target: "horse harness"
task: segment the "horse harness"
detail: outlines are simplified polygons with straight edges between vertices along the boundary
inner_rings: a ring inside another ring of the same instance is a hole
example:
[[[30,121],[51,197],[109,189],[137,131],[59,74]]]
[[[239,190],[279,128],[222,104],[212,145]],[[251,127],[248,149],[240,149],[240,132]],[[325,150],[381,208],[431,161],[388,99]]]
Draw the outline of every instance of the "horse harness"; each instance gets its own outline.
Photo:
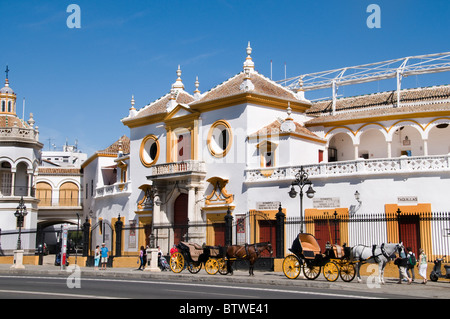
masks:
[[[248,249],[249,246],[254,246],[255,248],[255,253],[257,256],[258,259],[262,253],[257,250],[259,243],[252,244],[248,244],[246,243],[234,254],[236,254],[242,250],[240,249],[245,249],[245,255],[241,257],[244,258],[245,258],[249,255],[254,253],[250,253]]]
[[[359,260],[361,262],[363,262],[371,258],[373,258],[377,264],[378,263],[381,262],[380,261],[378,257],[382,255],[387,259],[389,260],[391,256],[389,256],[386,252],[384,243],[382,243],[380,247],[381,253],[381,254],[376,255],[375,252],[377,245],[372,245],[372,256],[369,258],[365,260],[362,259],[362,252],[361,252]],[[366,246],[362,246],[365,248],[366,248]]]

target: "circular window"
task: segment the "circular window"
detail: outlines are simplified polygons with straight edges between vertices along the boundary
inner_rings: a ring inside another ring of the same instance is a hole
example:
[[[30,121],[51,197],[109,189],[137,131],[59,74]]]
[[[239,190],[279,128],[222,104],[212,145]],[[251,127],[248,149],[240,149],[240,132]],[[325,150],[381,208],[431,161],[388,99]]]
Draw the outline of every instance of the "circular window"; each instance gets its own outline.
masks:
[[[223,120],[219,120],[214,123],[211,127],[208,134],[208,141],[207,139],[208,148],[211,154],[216,157],[224,157],[228,152],[231,146],[232,142],[232,135],[231,128],[228,122]]]
[[[159,152],[160,148],[159,146],[159,142],[156,136],[152,135],[149,135],[144,138],[141,144],[140,151],[140,159],[143,165],[147,167],[149,167],[153,165],[157,160],[159,156]]]

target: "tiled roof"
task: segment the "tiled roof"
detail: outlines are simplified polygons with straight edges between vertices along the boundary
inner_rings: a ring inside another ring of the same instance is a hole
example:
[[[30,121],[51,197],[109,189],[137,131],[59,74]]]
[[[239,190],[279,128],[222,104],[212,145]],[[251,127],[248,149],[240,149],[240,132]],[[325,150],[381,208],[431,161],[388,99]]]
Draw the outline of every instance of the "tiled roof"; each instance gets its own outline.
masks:
[[[299,101],[292,91],[288,90],[271,80],[256,72],[252,72],[250,75],[250,79],[255,88],[249,92],[259,94],[268,95],[298,102]],[[240,87],[245,77],[245,73],[242,72],[227,80],[221,84],[204,93],[202,97],[197,101],[190,103],[193,105],[226,97],[243,93],[240,89]]]
[[[157,100],[141,108],[133,118],[134,119],[162,113],[166,113],[166,106],[170,99],[172,93],[168,93]],[[188,104],[194,101],[194,97],[184,91],[179,91],[176,96],[176,102],[182,104]]]
[[[283,122],[284,121],[276,120],[275,121],[264,127],[256,132],[252,134],[250,134],[250,137],[263,136],[277,134],[281,134],[281,126]],[[295,126],[295,133],[302,135],[318,138],[320,138],[314,133],[300,124],[296,122],[294,122]]]
[[[125,135],[121,137],[107,148],[103,150],[97,152],[97,153],[104,154],[116,155],[119,151],[119,143],[121,140],[122,144],[122,150],[124,154],[129,154],[130,152],[130,138]]]
[[[0,127],[14,127],[15,123],[19,128],[30,128],[30,127],[27,123],[20,119],[16,116],[12,115],[7,115],[3,114],[1,115],[0,116]]]
[[[345,120],[397,114],[425,112],[444,111],[450,110],[450,85],[444,86],[409,89],[402,90],[400,93],[400,106],[397,107],[397,95],[396,91],[392,91],[360,96],[341,98],[336,101],[336,113],[332,116],[332,101],[330,100],[313,103],[312,107],[307,112],[308,115],[317,117],[307,122],[307,125],[323,123],[324,122]]]

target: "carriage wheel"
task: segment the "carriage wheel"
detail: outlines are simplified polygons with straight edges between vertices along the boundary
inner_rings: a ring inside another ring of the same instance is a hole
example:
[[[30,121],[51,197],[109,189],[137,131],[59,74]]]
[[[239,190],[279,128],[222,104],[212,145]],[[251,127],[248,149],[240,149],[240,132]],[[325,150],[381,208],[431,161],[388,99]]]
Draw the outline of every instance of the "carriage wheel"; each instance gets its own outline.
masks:
[[[307,264],[304,265],[303,270],[304,274],[307,279],[312,280],[316,279],[320,274],[321,270],[321,266],[316,266],[311,263],[309,265]]]
[[[326,279],[331,282],[332,282],[336,281],[339,277],[339,273],[340,273],[338,265],[334,262],[330,261],[325,264],[323,268],[323,274]]]
[[[290,279],[294,279],[298,277],[300,273],[300,266],[301,266],[300,262],[296,256],[294,255],[289,255],[284,258],[282,266],[283,270],[283,271],[286,277]]]
[[[223,258],[219,258],[218,260],[217,258],[218,266],[218,272],[222,275],[226,275],[228,274],[227,263],[225,259]]]
[[[350,282],[354,279],[356,274],[355,267],[353,263],[346,263],[342,265],[340,269],[340,276],[342,280],[346,282]]]
[[[198,273],[201,269],[202,267],[202,263],[200,262],[192,262],[187,268],[190,273],[194,274]]]
[[[175,273],[179,273],[183,270],[185,262],[184,258],[182,254],[178,252],[177,252],[173,254],[172,255],[170,259],[170,266],[171,270]]]
[[[205,269],[207,273],[211,275],[215,275],[219,270],[219,264],[216,259],[210,258],[206,261],[205,265]]]

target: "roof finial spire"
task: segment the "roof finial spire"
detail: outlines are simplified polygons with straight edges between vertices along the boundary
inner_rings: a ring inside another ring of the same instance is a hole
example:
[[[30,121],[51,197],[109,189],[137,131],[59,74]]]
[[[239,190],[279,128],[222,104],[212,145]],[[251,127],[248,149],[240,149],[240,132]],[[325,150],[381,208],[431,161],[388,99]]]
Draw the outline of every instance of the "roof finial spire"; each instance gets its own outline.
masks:
[[[178,65],[177,73],[176,71],[178,77],[176,81],[172,86],[172,89],[175,90],[184,90],[184,84],[182,83],[181,76],[182,72],[181,71],[180,65]]]
[[[131,106],[129,110],[129,116],[132,117],[136,115],[137,111],[134,106],[135,104],[134,94],[133,96],[132,94],[131,105]]]
[[[5,86],[8,87],[9,85],[9,73],[10,69],[9,68],[7,64],[5,72],[6,73]]]
[[[196,90],[194,92],[194,97],[196,100],[200,99],[201,95],[201,93],[199,89],[199,85],[198,76],[196,76],[196,79],[195,84]]]
[[[305,94],[303,86],[303,77],[300,77],[298,81],[298,84],[299,88],[297,89],[296,96],[299,100],[310,102],[305,98]]]
[[[244,63],[244,68],[243,66],[244,72],[248,70],[249,72],[247,73],[250,73],[254,71],[254,62],[252,61],[251,52],[252,54],[252,49],[250,45],[250,41],[249,40],[248,45],[246,51],[247,55],[246,60]]]
[[[290,102],[288,102],[287,113],[288,116],[287,117],[281,125],[280,128],[282,133],[283,132],[295,132],[296,128],[296,126],[291,116],[292,112],[292,110],[290,106]]]

